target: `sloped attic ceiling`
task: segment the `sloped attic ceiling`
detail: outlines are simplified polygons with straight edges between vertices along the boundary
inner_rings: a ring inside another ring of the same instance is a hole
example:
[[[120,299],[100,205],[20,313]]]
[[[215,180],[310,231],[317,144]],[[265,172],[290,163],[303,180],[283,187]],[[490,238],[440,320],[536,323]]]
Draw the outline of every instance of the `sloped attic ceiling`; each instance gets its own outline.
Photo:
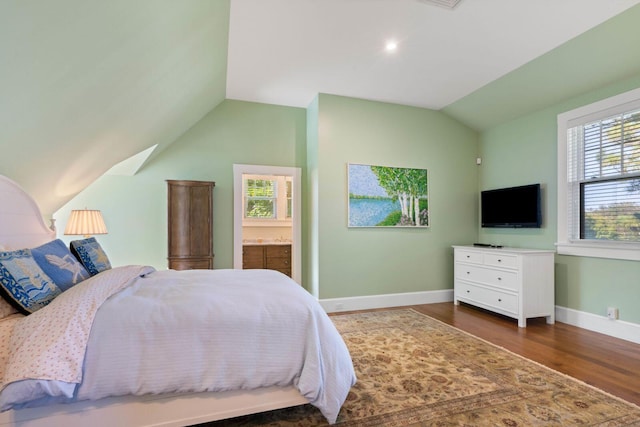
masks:
[[[0,172],[16,181],[37,200],[44,215],[49,215],[115,164],[156,144],[159,152],[224,99],[229,19],[229,0],[158,1],[154,0],[62,0],[48,1],[28,0],[0,1],[0,142],[2,149]]]

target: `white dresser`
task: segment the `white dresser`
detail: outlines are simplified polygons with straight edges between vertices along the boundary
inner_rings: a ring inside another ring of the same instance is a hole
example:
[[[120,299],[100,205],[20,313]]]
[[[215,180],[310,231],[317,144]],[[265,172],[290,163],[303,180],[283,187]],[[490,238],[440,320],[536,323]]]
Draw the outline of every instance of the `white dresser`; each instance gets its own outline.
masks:
[[[554,324],[554,251],[550,250],[464,246],[454,246],[454,304],[458,305],[460,301],[518,319],[518,327],[526,327],[526,318],[545,317],[548,324]]]

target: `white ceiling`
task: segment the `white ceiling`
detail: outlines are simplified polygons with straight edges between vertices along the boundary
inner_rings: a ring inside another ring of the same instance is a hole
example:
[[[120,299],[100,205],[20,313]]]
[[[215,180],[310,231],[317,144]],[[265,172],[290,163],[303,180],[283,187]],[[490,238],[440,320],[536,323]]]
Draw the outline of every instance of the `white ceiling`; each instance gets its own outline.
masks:
[[[640,0],[463,0],[452,10],[419,0],[231,0],[226,98],[306,108],[318,92],[435,109],[443,108],[640,2]],[[399,47],[392,54],[385,51],[385,41],[396,40]]]

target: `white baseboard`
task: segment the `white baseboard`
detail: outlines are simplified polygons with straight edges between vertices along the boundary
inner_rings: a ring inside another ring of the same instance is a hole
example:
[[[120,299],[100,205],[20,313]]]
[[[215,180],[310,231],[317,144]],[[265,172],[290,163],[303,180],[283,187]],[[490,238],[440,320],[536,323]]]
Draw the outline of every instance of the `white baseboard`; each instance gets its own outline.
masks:
[[[319,301],[324,310],[329,313],[345,311],[361,310],[401,306],[447,302],[453,302],[453,289],[442,290],[366,296],[325,299]],[[637,324],[619,320],[611,320],[606,317],[559,306],[555,306],[555,317],[557,321],[625,340],[640,344],[640,324]]]
[[[619,320],[613,320],[606,317],[559,306],[555,307],[555,316],[557,321],[586,329],[625,340],[640,344],[640,324],[633,323]]]
[[[453,289],[445,289],[447,290],[427,291],[403,293],[341,298],[323,299],[319,301],[324,310],[329,313],[336,312],[391,307],[446,302],[453,301]]]

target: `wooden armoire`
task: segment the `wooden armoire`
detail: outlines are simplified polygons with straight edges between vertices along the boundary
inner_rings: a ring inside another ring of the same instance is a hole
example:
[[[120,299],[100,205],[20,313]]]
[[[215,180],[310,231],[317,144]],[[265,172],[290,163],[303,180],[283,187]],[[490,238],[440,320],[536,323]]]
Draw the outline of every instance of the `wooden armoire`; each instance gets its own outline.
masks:
[[[167,180],[168,188],[168,268],[177,270],[198,269],[213,269],[213,189],[216,183],[207,181]]]

